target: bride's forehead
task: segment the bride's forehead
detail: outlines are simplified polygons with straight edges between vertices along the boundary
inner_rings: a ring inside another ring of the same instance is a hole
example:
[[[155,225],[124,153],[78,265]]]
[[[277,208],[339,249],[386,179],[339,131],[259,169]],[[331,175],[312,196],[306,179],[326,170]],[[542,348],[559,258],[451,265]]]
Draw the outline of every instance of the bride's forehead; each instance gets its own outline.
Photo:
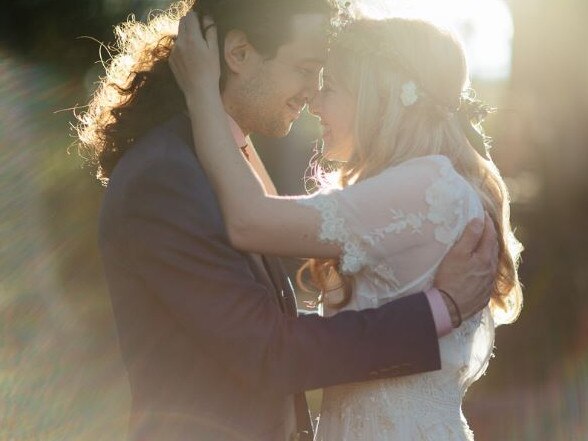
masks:
[[[338,71],[336,65],[336,64],[330,56],[326,61],[322,70],[322,75],[323,79],[330,81],[336,81],[337,77],[337,73]]]

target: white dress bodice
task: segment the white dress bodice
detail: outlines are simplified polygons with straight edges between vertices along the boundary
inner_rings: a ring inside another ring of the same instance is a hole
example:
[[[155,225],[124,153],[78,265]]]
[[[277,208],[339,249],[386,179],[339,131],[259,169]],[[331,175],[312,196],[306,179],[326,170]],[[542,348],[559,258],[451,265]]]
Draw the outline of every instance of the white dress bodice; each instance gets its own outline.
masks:
[[[479,196],[471,185],[456,172],[448,158],[438,155],[416,158],[390,168],[375,176],[343,189],[323,192],[300,202],[319,211],[322,221],[319,236],[322,240],[339,244],[342,250],[340,268],[342,273],[352,277],[354,290],[352,300],[344,309],[358,310],[377,307],[394,299],[430,288],[439,263],[472,218],[483,218],[484,213]],[[492,350],[494,338],[494,325],[489,309],[485,309],[448,335],[439,340],[442,370],[409,376],[325,388],[317,437],[318,441],[408,441],[421,440],[442,441],[474,439],[461,412],[462,399],[467,389],[486,369]],[[340,311],[328,308],[329,296],[341,295],[335,291],[327,294],[323,310],[324,315],[331,315]]]

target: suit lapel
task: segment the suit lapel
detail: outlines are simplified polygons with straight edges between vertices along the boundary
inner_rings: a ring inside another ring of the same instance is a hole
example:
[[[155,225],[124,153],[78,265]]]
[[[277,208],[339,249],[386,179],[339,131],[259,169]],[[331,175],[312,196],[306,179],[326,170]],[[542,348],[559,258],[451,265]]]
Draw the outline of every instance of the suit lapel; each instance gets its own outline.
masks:
[[[274,287],[283,312],[288,315],[294,317],[298,316],[296,301],[293,289],[280,259],[276,257],[263,255],[261,258],[264,264],[266,271],[270,278]]]
[[[276,288],[273,281],[268,273],[264,263],[261,255],[254,253],[246,253],[253,273],[256,280],[263,284],[272,292],[276,292]],[[274,295],[275,298],[279,305],[278,295]]]
[[[265,256],[249,252],[250,267],[256,279],[267,286],[270,291],[274,293],[273,297],[282,311],[293,318],[297,316],[297,307],[293,288],[279,259],[272,256]],[[297,433],[291,436],[301,441],[313,441],[313,429],[304,391],[294,394],[294,407],[296,418]],[[192,147],[193,143],[191,128],[189,118],[185,113],[169,120],[171,130],[185,140],[187,146]],[[266,177],[267,173],[256,153],[254,149],[255,158],[248,158],[258,166],[262,168],[262,176]],[[276,191],[268,176],[268,181],[265,185],[271,184],[271,190]]]
[[[282,308],[282,311],[289,316],[294,317],[298,316],[296,301],[293,288],[287,276],[280,259],[272,256],[263,256],[262,254],[261,258],[265,265],[267,271],[275,287],[275,291]],[[313,430],[307,400],[304,392],[300,392],[293,395],[296,420],[297,432],[294,438],[303,441],[312,441],[313,437]]]

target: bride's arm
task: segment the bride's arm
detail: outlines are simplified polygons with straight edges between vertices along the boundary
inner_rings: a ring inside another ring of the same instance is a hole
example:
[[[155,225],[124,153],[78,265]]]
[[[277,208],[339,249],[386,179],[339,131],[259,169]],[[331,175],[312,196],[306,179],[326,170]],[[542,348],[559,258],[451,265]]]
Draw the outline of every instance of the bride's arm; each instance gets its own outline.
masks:
[[[235,144],[218,89],[219,67],[216,31],[215,27],[208,29],[206,41],[201,36],[200,28],[196,15],[190,12],[180,23],[179,34],[169,62],[185,95],[191,119],[195,146],[199,160],[214,187],[222,211],[230,241],[238,249],[279,255],[325,257],[336,257],[341,253],[338,246],[321,242],[318,237],[321,221],[319,214],[314,210],[295,201],[306,197],[280,197],[268,195],[260,181]]]
[[[199,160],[207,174],[215,190],[223,215],[228,235],[233,246],[241,250],[287,256],[335,257],[340,254],[340,248],[320,242],[317,234],[320,228],[321,219],[316,211],[299,204],[296,197],[289,198],[269,195],[249,164],[236,147],[229,128],[218,92],[212,92],[187,93],[187,101],[192,123],[195,146]]]

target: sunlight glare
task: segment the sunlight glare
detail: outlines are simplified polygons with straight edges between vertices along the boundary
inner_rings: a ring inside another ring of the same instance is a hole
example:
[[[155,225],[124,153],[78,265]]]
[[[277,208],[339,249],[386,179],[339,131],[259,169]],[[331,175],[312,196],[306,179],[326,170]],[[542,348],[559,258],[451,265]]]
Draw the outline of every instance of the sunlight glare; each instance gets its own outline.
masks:
[[[351,3],[354,9],[362,15],[373,18],[382,18],[394,16],[420,18],[427,20],[456,32],[464,43],[470,68],[470,73],[473,78],[488,80],[501,80],[510,76],[513,28],[512,17],[505,0],[357,0]]]

